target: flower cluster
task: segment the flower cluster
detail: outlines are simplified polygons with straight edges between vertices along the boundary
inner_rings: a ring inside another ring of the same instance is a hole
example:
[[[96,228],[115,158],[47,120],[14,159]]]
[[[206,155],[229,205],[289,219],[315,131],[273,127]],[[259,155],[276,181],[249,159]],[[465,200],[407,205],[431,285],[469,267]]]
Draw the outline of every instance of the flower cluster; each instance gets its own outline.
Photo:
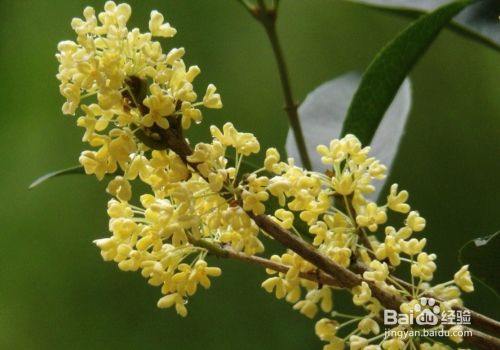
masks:
[[[137,28],[128,31],[127,24],[132,12],[129,4],[118,4],[108,0],[103,11],[97,15],[92,7],[84,8],[84,19],[74,18],[71,24],[77,35],[76,41],[63,41],[59,43],[57,58],[60,64],[57,77],[60,81],[60,92],[66,99],[62,109],[64,114],[73,115],[80,109],[84,114],[77,119],[77,125],[85,129],[83,140],[93,147],[99,147],[97,151],[86,151],[81,154],[80,161],[88,174],[95,174],[100,180],[108,173],[113,173],[119,168],[126,173],[133,160],[130,155],[143,153],[149,148],[136,137],[145,134],[154,140],[158,140],[163,130],[168,129],[171,122],[179,122],[185,130],[194,122],[199,122],[203,119],[199,107],[222,108],[222,103],[214,85],[208,85],[202,101],[197,101],[198,97],[193,88],[193,82],[200,72],[199,66],[187,67],[182,58],[186,52],[184,48],[174,48],[164,54],[160,42],[153,40],[154,37],[170,38],[176,34],[176,30],[164,21],[163,15],[156,11],[152,11],[149,23],[149,32],[143,33]]]
[[[268,153],[266,160],[267,169],[278,175],[267,181],[284,189],[279,193],[268,191],[281,198],[280,203],[283,207],[276,212],[274,219],[286,228],[293,228],[295,214],[309,226],[309,231],[313,238],[312,243],[320,252],[341,266],[348,268],[364,267],[363,277],[366,282],[352,289],[353,303],[364,308],[367,313],[359,316],[347,315],[348,320],[341,324],[334,317],[340,315],[337,311],[331,312],[334,287],[321,285],[300,279],[298,273],[313,273],[318,269],[290,250],[280,256],[273,256],[271,260],[283,263],[289,267],[288,273],[280,273],[266,280],[262,285],[268,292],[275,292],[277,298],[284,298],[307,317],[312,318],[321,310],[334,318],[322,318],[316,323],[316,332],[321,339],[328,342],[324,350],[343,349],[346,344],[352,349],[402,349],[414,341],[395,338],[383,339],[377,320],[381,319],[383,307],[372,295],[369,283],[392,294],[405,298],[409,302],[401,304],[401,312],[407,312],[424,293],[430,293],[441,300],[440,306],[442,311],[462,306],[459,288],[466,292],[473,292],[473,287],[468,267],[464,265],[451,281],[433,286],[429,284],[436,269],[436,255],[425,252],[426,238],[413,237],[425,229],[426,222],[417,211],[412,211],[407,201],[409,196],[407,191],[399,191],[397,183],[391,186],[383,206],[367,198],[375,189],[371,181],[385,178],[385,167],[369,155],[369,147],[363,147],[354,135],[348,135],[342,139],[332,141],[328,147],[322,145],[317,148],[324,164],[331,167],[323,174],[306,172],[289,164],[278,163],[279,157],[274,150]],[[408,264],[412,283],[409,288],[402,286],[394,276],[394,272],[403,262]],[[381,228],[387,221],[389,215],[403,216],[403,225],[398,228],[389,225]],[[354,323],[358,326],[344,338],[336,335],[341,328]],[[299,206],[296,200],[304,199]],[[374,335],[369,339],[364,337],[370,334]],[[302,300],[302,289],[305,295]]]
[[[161,287],[162,296],[157,303],[160,308],[174,307],[179,315],[186,316],[186,301],[199,287],[210,288],[210,278],[221,275],[221,269],[207,265],[207,255],[228,252],[251,258],[264,251],[263,235],[255,217],[263,217],[305,243],[309,241],[318,253],[343,269],[354,271],[362,277],[361,284],[351,289],[353,303],[364,310],[358,317],[333,311],[333,292],[346,286],[323,283],[320,278],[303,278],[321,275],[318,266],[290,249],[267,260],[270,277],[261,284],[264,289],[293,304],[293,308],[311,319],[323,313],[315,328],[318,337],[327,343],[323,350],[343,349],[347,344],[352,349],[403,349],[415,345],[412,339],[382,338],[379,322],[384,305],[371,292],[375,288],[405,299],[400,312],[408,312],[425,292],[438,298],[443,309],[461,306],[460,291],[470,292],[474,290],[467,266],[462,267],[449,282],[431,285],[436,266],[436,255],[425,252],[426,238],[418,238],[427,223],[407,202],[409,194],[394,184],[382,206],[369,198],[375,189],[373,182],[384,178],[386,169],[354,135],[348,135],[316,149],[328,168],[324,173],[309,171],[295,165],[293,159],[282,160],[277,149],[267,149],[262,167],[244,172],[245,158],[261,151],[259,143],[254,135],[237,131],[233,124],[210,128],[212,141],[191,146],[183,136],[183,130],[203,119],[198,107],[221,108],[222,103],[213,85],[209,85],[203,98],[199,102],[192,83],[201,70],[196,66],[186,67],[182,58],[185,53],[184,48],[175,48],[166,53],[153,37],[171,38],[176,32],[156,10],[151,13],[148,33],[142,33],[136,28],[129,31],[126,25],[131,13],[131,6],[108,1],[97,17],[92,7],[85,8],[84,18],[71,21],[78,40],[60,42],[58,49],[60,90],[66,101],[62,109],[65,114],[82,113],[76,123],[85,129],[83,140],[98,150],[85,150],[79,160],[87,172],[102,180],[106,174],[115,174],[106,187],[112,198],[108,204],[110,237],[95,240],[104,260],[116,262],[122,271],[139,271],[151,285]],[[394,271],[402,264],[408,264],[412,283],[405,286],[394,275]],[[133,186],[135,180],[147,185],[148,191],[135,199]],[[386,225],[390,215],[400,216],[402,223],[400,227]],[[420,349],[440,348],[424,342]],[[279,207],[270,213],[271,201]],[[309,232],[299,232],[305,224]],[[349,319],[341,323],[338,318]]]

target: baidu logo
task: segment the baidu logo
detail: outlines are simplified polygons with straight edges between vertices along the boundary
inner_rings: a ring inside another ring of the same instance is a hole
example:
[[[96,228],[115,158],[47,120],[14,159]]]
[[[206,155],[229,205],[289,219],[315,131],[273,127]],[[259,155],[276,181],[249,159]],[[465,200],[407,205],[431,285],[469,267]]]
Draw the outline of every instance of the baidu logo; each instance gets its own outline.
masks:
[[[419,300],[408,313],[399,313],[394,310],[384,310],[384,324],[389,326],[396,325],[411,325],[430,326],[434,326],[438,324],[440,320],[440,308],[435,299],[423,297],[419,299]]]

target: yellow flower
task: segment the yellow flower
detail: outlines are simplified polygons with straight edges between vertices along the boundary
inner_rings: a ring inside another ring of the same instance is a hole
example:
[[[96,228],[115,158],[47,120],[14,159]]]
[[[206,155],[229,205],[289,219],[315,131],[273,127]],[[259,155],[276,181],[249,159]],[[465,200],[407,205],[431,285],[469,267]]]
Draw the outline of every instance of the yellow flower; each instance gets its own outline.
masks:
[[[333,165],[342,161],[346,157],[346,153],[340,140],[331,140],[329,147],[322,145],[317,146],[316,151],[322,156],[321,160],[323,164],[329,164]]]
[[[149,30],[153,36],[164,37],[168,37],[166,38],[173,37],[176,33],[176,28],[171,27],[169,23],[164,23],[164,18],[162,14],[155,10],[154,9],[151,13],[149,24]]]
[[[215,126],[211,126],[210,129],[212,136],[222,143],[225,146],[230,146],[235,148],[237,152],[245,156],[255,153],[259,152],[260,146],[255,136],[249,133],[240,133],[234,128],[233,124],[228,122],[223,127],[223,133]]]
[[[291,229],[293,225],[294,219],[294,214],[291,212],[284,209],[279,209],[275,211],[275,213],[273,219],[280,224],[283,228],[287,229]]]
[[[389,273],[388,267],[386,263],[385,262],[381,262],[377,260],[373,260],[370,264],[369,266],[371,270],[372,271],[367,271],[363,273],[363,277],[368,280],[371,281],[383,282],[388,277]]]
[[[397,192],[398,188],[398,184],[393,184],[390,189],[390,193],[387,199],[387,205],[391,210],[403,213],[409,213],[410,207],[406,202],[409,196],[408,192],[406,191]]]
[[[396,266],[400,264],[400,259],[399,254],[401,250],[400,244],[398,244],[395,237],[391,235],[387,235],[384,242],[378,246],[375,252],[377,259],[382,260],[388,258],[392,265]]]
[[[363,281],[360,286],[357,286],[352,289],[353,296],[353,300],[354,304],[359,306],[365,304],[371,300],[371,290],[369,286],[366,282]]]
[[[315,332],[318,337],[323,341],[328,341],[328,342],[336,340],[335,339],[336,331],[338,327],[338,322],[325,318],[323,318],[316,322],[315,328]]]
[[[345,196],[350,194],[355,191],[356,186],[356,182],[353,180],[352,175],[349,171],[344,171],[340,174],[332,178],[332,186],[335,191],[341,195]]]
[[[404,341],[398,338],[394,338],[394,339],[385,340],[382,344],[382,348],[385,350],[400,350],[404,349],[405,345]]]
[[[310,300],[305,299],[307,300],[302,300],[296,303],[293,307],[293,309],[298,310],[304,315],[309,318],[312,319],[317,314],[318,310],[317,304]]]
[[[450,340],[451,340],[456,343],[461,343],[463,340],[463,336],[464,330],[463,326],[459,325],[454,325],[456,326],[452,326],[448,331]]]
[[[361,226],[366,227],[372,232],[375,232],[377,229],[379,224],[383,224],[387,221],[387,217],[386,213],[382,207],[378,207],[376,203],[370,202],[367,206],[363,208],[356,218],[356,222]]]
[[[152,124],[156,124],[165,130],[169,127],[169,123],[166,117],[170,116],[175,110],[174,99],[170,96],[164,93],[159,85],[154,84],[150,86],[151,95],[145,98],[143,102],[146,107],[148,107],[149,111],[144,117],[141,122],[143,126],[150,127],[154,125]]]
[[[424,252],[419,254],[417,258],[417,262],[411,266],[411,274],[416,277],[419,277],[426,281],[432,280],[434,271],[435,271],[437,266],[434,262],[436,258],[436,254],[428,254]]]
[[[206,93],[203,99],[203,105],[208,108],[213,108],[218,109],[222,108],[222,104],[221,99],[219,94],[215,93],[216,89],[216,88],[213,84],[209,84],[207,88]]]
[[[260,285],[269,293],[273,293],[271,292],[275,291],[276,296],[279,300],[280,299],[284,298],[286,295],[286,289],[284,280],[279,277],[271,277],[267,279]]]
[[[423,249],[427,242],[426,238],[424,238],[420,240],[414,239],[412,239],[408,241],[400,241],[399,245],[400,245],[402,253],[403,252],[411,256],[419,254]]]
[[[336,337],[328,344],[323,347],[323,350],[344,350],[345,346],[345,342],[340,338]]]
[[[350,264],[350,259],[352,252],[349,248],[346,248],[334,247],[328,251],[328,254],[331,259],[340,265],[344,267],[348,267]]]
[[[132,193],[131,185],[127,180],[120,176],[117,176],[111,181],[109,183],[106,190],[107,192],[116,197],[122,201],[127,202],[131,199]]]
[[[206,261],[202,260],[198,260],[195,264],[192,272],[189,278],[190,281],[201,284],[204,288],[208,289],[211,283],[208,277],[217,277],[221,275],[221,269],[217,267],[208,267]]]
[[[468,293],[474,291],[474,288],[470,273],[468,270],[468,265],[465,265],[461,267],[461,269],[457,272],[456,272],[454,276],[454,283],[464,291]]]
[[[406,221],[406,225],[412,230],[415,232],[417,232],[421,231],[425,228],[426,222],[425,218],[420,217],[419,213],[417,211],[413,211],[409,213],[409,214]]]
[[[280,155],[276,148],[268,148],[266,151],[266,156],[264,162],[264,166],[267,171],[277,174],[279,174],[286,169],[286,164],[282,163],[279,163],[280,159]]]
[[[362,334],[366,335],[370,333],[377,334],[380,332],[380,328],[377,322],[372,319],[373,318],[366,317],[361,320],[358,324],[358,328],[361,332]]]
[[[187,309],[185,305],[187,303],[179,293],[174,293],[165,296],[158,300],[157,306],[160,308],[168,308],[175,305],[176,310],[177,314],[181,315],[183,317],[187,316]]]
[[[350,350],[361,350],[365,348],[368,344],[368,340],[362,337],[356,336],[357,335],[353,335],[349,337]]]

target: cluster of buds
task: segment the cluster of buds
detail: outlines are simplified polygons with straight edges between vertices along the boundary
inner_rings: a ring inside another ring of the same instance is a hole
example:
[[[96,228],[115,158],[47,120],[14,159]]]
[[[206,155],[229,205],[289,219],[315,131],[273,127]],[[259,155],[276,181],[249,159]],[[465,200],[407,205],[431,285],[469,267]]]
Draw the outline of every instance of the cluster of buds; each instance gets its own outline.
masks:
[[[259,142],[253,134],[240,132],[229,122],[221,129],[211,126],[212,142],[191,145],[182,132],[203,118],[199,107],[222,108],[222,103],[212,83],[199,103],[192,83],[201,70],[197,66],[185,67],[183,48],[175,48],[164,54],[160,44],[153,37],[171,38],[176,32],[157,11],[152,11],[147,34],[126,26],[131,13],[130,6],[109,1],[97,16],[91,7],[84,9],[84,19],[74,19],[71,24],[77,35],[77,41],[62,41],[58,48],[60,91],[66,99],[62,110],[72,116],[78,111],[77,125],[85,129],[83,140],[95,149],[83,151],[79,159],[87,174],[94,174],[100,181],[108,174],[114,174],[106,189],[113,197],[108,204],[110,237],[95,240],[104,260],[116,262],[122,271],[140,271],[150,284],[161,287],[162,296],[157,303],[160,308],[174,307],[179,315],[186,316],[186,299],[195,294],[199,285],[205,288],[210,286],[210,278],[221,275],[220,268],[208,266],[207,255],[225,253],[252,258],[264,251],[263,221],[288,233],[306,247],[310,242],[315,252],[342,269],[356,272],[361,282],[353,288],[336,283],[324,284],[320,278],[320,268],[311,260],[289,247],[283,254],[260,260],[268,262],[267,271],[271,276],[261,284],[264,289],[293,304],[293,308],[311,319],[323,313],[315,328],[318,336],[326,342],[325,350],[343,349],[347,344],[352,349],[400,349],[417,346],[412,339],[381,338],[379,321],[385,304],[374,295],[373,288],[405,300],[401,305],[402,313],[425,293],[437,297],[443,310],[461,306],[460,291],[471,292],[473,288],[467,266],[463,266],[452,281],[432,286],[436,255],[425,252],[426,239],[418,237],[425,226],[425,220],[407,204],[408,194],[393,184],[383,206],[368,198],[376,190],[373,181],[383,179],[386,170],[352,134],[317,149],[327,170],[323,173],[312,172],[295,165],[293,159],[282,160],[276,148],[267,149],[263,167],[243,173],[244,158],[260,152]],[[353,303],[363,309],[359,316],[347,316],[349,320],[342,323],[337,320],[346,316],[333,309],[333,298],[335,290],[347,288],[352,294]],[[412,282],[405,285],[393,276],[397,268],[405,263],[408,267]],[[148,192],[134,198],[133,181],[147,184]],[[390,214],[404,222],[399,227],[385,225]],[[421,343],[420,349],[430,349],[430,343]],[[300,223],[308,227],[308,232],[300,232]],[[278,203],[278,209],[270,211],[271,203]],[[347,326],[355,328],[341,336]],[[431,349],[442,349],[437,342]]]

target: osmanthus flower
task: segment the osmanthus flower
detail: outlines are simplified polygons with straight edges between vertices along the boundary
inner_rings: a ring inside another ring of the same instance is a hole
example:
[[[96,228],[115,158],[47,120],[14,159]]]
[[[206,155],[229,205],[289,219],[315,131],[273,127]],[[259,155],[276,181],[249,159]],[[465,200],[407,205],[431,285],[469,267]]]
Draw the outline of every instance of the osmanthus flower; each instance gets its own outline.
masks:
[[[461,289],[466,292],[470,292],[474,291],[474,289],[470,273],[468,270],[468,265],[464,265],[466,266],[462,266],[460,270],[454,275],[454,281],[457,286]]]
[[[200,101],[192,83],[201,70],[196,66],[187,67],[183,60],[185,48],[174,48],[165,53],[155,37],[170,38],[177,32],[157,10],[150,13],[149,32],[126,28],[131,12],[131,6],[108,1],[99,15],[90,7],[84,9],[84,19],[74,19],[71,24],[77,35],[76,41],[62,41],[58,47],[60,91],[65,98],[63,113],[71,115],[78,113],[77,125],[85,129],[83,140],[94,149],[81,152],[80,161],[86,172],[102,179],[108,174],[114,174],[106,189],[113,198],[108,202],[110,236],[95,241],[105,261],[114,261],[122,271],[138,271],[150,284],[161,288],[162,296],[157,303],[160,308],[174,307],[181,316],[187,315],[186,301],[201,287],[209,288],[213,277],[221,275],[220,268],[209,265],[207,256],[215,251],[233,253],[245,258],[254,258],[266,248],[257,218],[263,218],[280,229],[296,235],[297,239],[340,268],[353,271],[359,279],[359,285],[339,286],[335,282],[323,283],[321,269],[290,249],[270,257],[268,262],[281,265],[277,271],[266,265],[269,276],[261,285],[266,291],[293,304],[293,308],[309,318],[320,317],[314,330],[325,343],[324,350],[353,349],[403,349],[411,340],[395,338],[381,339],[379,321],[384,307],[376,297],[378,290],[403,299],[402,310],[408,311],[424,290],[439,298],[442,310],[461,305],[460,289],[469,293],[474,290],[467,266],[462,267],[449,282],[431,285],[436,268],[436,255],[424,251],[427,239],[413,236],[424,230],[427,221],[407,203],[410,195],[396,184],[392,185],[384,203],[376,203],[368,197],[375,189],[375,181],[384,178],[386,169],[354,135],[332,140],[328,146],[319,145],[317,149],[325,166],[325,172],[312,172],[297,166],[292,159],[282,160],[277,148],[266,149],[262,168],[243,171],[244,158],[260,153],[260,143],[253,134],[238,131],[232,123],[210,127],[212,140],[191,145],[183,134],[184,130],[203,119],[199,107],[222,108],[221,98],[211,83]],[[361,311],[356,315],[341,314],[334,307],[335,292],[342,288],[351,293],[353,302]],[[412,277],[411,286],[402,286],[394,276],[394,271],[406,267]],[[148,188],[142,193],[137,193],[136,182],[142,182]],[[400,220],[400,226],[386,226],[388,219]]]
[[[193,87],[193,81],[201,70],[196,66],[187,67],[182,59],[185,53],[184,48],[174,48],[164,53],[160,43],[154,37],[170,38],[176,34],[176,30],[164,21],[163,15],[156,11],[152,11],[149,26],[150,32],[142,33],[138,28],[128,29],[127,23],[133,12],[128,4],[116,4],[110,0],[104,6],[104,11],[96,15],[95,10],[88,6],[84,11],[84,19],[74,18],[71,24],[77,36],[76,41],[67,40],[59,43],[57,58],[60,64],[57,78],[61,81],[60,90],[66,101],[63,106],[63,114],[74,115],[80,108],[85,114],[78,119],[78,125],[86,129],[83,140],[99,150],[83,152],[80,161],[88,174],[95,174],[101,180],[106,173],[114,173],[118,165],[125,173],[130,165],[130,153],[142,152],[148,148],[136,135],[141,132],[157,138],[162,129],[168,129],[172,120],[180,119],[181,125],[187,129],[193,121],[199,123],[202,118],[201,112],[197,107],[222,108],[222,103],[214,85],[210,84],[202,101],[197,102],[197,96]]]

